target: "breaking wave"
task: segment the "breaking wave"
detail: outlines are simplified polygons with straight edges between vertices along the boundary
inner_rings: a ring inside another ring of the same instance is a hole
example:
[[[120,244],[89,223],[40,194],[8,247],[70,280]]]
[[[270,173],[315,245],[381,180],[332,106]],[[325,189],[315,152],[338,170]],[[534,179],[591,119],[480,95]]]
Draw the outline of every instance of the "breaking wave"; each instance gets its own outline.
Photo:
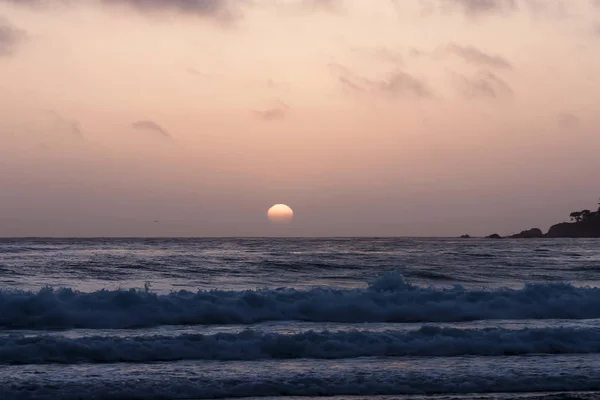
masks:
[[[0,291],[0,329],[138,328],[162,325],[244,324],[283,320],[356,323],[365,322],[453,322],[492,319],[582,319],[600,318],[600,288],[578,287],[565,283],[545,284],[527,284],[522,289],[468,290],[459,286],[449,289],[423,288],[410,284],[399,273],[388,273],[361,289],[314,288],[309,290],[298,290],[286,288],[239,291],[180,291],[167,294],[158,294],[143,290],[104,290],[88,293],[80,292],[67,288],[58,289],[44,288],[38,292]]]
[[[76,379],[58,383],[38,379],[32,382],[19,381],[0,387],[0,396],[3,400],[24,399],[103,399],[205,399],[224,398],[306,396],[349,396],[446,394],[439,399],[452,399],[449,394],[474,393],[512,393],[572,391],[592,391],[600,389],[599,376],[596,371],[588,371],[591,375],[590,379],[558,373],[542,374],[521,369],[516,373],[505,376],[495,376],[489,373],[474,372],[466,379],[454,373],[434,374],[421,371],[404,372],[400,369],[383,373],[361,373],[357,371],[348,371],[344,374],[335,373],[317,374],[286,374],[282,376],[275,371],[236,377],[197,376],[191,369],[187,375],[171,375],[135,376],[134,382],[128,377],[117,377],[109,380],[91,379],[85,381]],[[586,393],[552,394],[545,393],[528,399],[558,400],[597,399],[599,393]],[[498,397],[468,396],[469,399]],[[517,395],[503,398],[522,398]],[[461,396],[456,399],[466,398]]]
[[[600,353],[600,329],[551,328],[511,330],[494,328],[486,329],[461,329],[426,326],[416,331],[401,331],[374,332],[364,331],[334,332],[316,332],[312,331],[296,334],[270,334],[249,330],[238,333],[221,333],[212,335],[190,334],[175,336],[145,336],[129,338],[95,336],[79,338],[69,338],[45,335],[31,337],[11,336],[4,337],[0,344],[0,364],[85,363],[144,362],[194,360],[217,360],[222,361],[280,359],[340,359],[368,357],[436,356],[447,357],[471,355],[490,356],[507,355]]]

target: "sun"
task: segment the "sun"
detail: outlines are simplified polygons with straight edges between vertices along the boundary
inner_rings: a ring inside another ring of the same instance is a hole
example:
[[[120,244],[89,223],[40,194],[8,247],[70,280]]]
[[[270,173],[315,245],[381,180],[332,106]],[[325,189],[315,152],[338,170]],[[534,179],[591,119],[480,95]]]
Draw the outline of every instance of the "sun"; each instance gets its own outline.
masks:
[[[276,204],[269,209],[267,214],[269,221],[279,224],[287,224],[291,222],[293,218],[294,214],[293,210],[288,206],[284,204]]]

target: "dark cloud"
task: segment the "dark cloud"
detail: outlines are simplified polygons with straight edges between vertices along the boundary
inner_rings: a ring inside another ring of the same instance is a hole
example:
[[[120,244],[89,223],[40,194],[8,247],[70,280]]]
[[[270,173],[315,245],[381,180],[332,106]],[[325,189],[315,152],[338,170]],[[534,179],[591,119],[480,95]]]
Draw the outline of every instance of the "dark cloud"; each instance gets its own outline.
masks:
[[[400,95],[412,94],[421,97],[432,97],[432,92],[424,82],[405,72],[401,71],[396,71],[383,80],[375,81],[368,81],[369,85],[376,90],[382,93],[395,96]]]
[[[258,86],[263,89],[266,89],[270,91],[277,92],[288,92],[290,89],[290,84],[284,81],[278,81],[271,78],[269,78],[264,81],[262,81],[258,82]]]
[[[193,68],[187,68],[186,70],[189,74],[193,75],[202,76],[206,76],[206,74],[199,71]]]
[[[461,7],[466,13],[475,15],[480,14],[485,14],[509,11],[513,11],[517,8],[517,4],[515,0],[441,0],[445,2],[453,3],[457,6]]]
[[[262,111],[254,111],[255,115],[260,119],[265,121],[269,121],[280,120],[285,119],[287,113],[286,110],[277,108],[272,108],[274,109],[270,109]]]
[[[473,98],[484,97],[496,99],[513,95],[514,91],[507,82],[495,74],[487,70],[482,70],[473,76],[469,77],[462,75],[455,75],[461,91],[466,97]]]
[[[355,91],[364,92],[368,91],[363,87],[358,84],[360,83],[357,83],[350,79],[344,76],[339,76],[339,80],[342,85]]]
[[[277,106],[272,108],[260,111],[253,111],[254,115],[261,120],[266,121],[271,121],[282,120],[286,118],[289,108],[289,106],[282,102],[279,102]]]
[[[6,3],[19,6],[33,7],[37,7],[50,8],[59,6],[66,6],[76,4],[80,0],[0,0],[0,3]]]
[[[0,57],[12,55],[15,51],[19,43],[23,41],[26,37],[26,33],[23,31],[13,26],[7,22],[0,18]]]
[[[257,5],[269,8],[285,14],[296,14],[305,15],[309,13],[322,12],[334,14],[338,14],[344,11],[344,0],[288,0],[284,1],[280,0],[259,0],[254,2],[250,2],[251,5]]]
[[[0,3],[7,3],[17,5],[37,5],[42,4],[42,0],[0,0]]]
[[[212,18],[220,20],[227,21],[234,19],[239,16],[239,5],[246,2],[243,0],[145,0],[100,0],[103,4],[110,5],[126,5],[140,12],[146,13],[167,12],[176,12],[181,14]]]
[[[153,132],[158,133],[165,137],[171,137],[170,133],[154,121],[148,120],[143,120],[132,123],[132,127],[135,129],[149,131]]]
[[[240,10],[240,6],[250,4],[252,0],[91,0],[97,3],[110,6],[123,6],[131,8],[142,13],[163,13],[167,12],[204,17],[227,22],[237,18],[241,15]],[[58,5],[78,5],[84,2],[77,0],[0,0],[2,2],[16,5],[29,6],[51,7]]]
[[[558,116],[557,121],[560,128],[565,129],[572,129],[578,127],[580,124],[580,119],[575,115],[571,113],[566,112],[559,115]]]
[[[45,113],[51,117],[50,129],[53,131],[72,136],[79,138],[83,138],[83,133],[77,120],[72,119],[65,117],[59,113],[53,110],[41,110]]]
[[[338,77],[340,83],[344,86],[354,91],[371,93],[388,97],[398,97],[410,95],[422,98],[433,97],[433,92],[426,83],[404,71],[397,70],[380,79],[371,79],[360,76],[342,65],[333,63],[328,66]]]
[[[516,0],[422,0],[420,1],[423,14],[430,14],[437,11],[442,12],[462,11],[469,16],[475,16],[490,15],[515,11],[518,7]]]
[[[334,11],[338,11],[341,9],[341,5],[342,1],[340,0],[301,0],[301,5],[306,8],[314,11],[321,10],[330,11],[330,12]]]
[[[486,67],[502,69],[512,69],[512,64],[506,59],[500,56],[489,54],[473,46],[463,46],[456,44],[451,44],[447,47],[447,51],[459,57],[468,63]]]
[[[194,68],[187,68],[186,71],[189,74],[199,78],[208,79],[216,79],[222,77],[218,74],[210,73],[200,71]]]

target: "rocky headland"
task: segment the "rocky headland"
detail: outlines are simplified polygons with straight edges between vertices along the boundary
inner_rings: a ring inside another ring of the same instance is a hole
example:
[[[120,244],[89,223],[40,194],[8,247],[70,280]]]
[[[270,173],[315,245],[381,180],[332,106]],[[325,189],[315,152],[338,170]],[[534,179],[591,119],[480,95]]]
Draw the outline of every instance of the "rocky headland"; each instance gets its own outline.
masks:
[[[516,238],[522,238],[526,239],[531,238],[600,238],[600,206],[595,212],[587,209],[580,211],[572,212],[569,216],[572,222],[563,222],[552,225],[545,235],[540,228],[536,228],[529,229],[513,235],[503,236],[496,233],[485,237],[491,239]]]

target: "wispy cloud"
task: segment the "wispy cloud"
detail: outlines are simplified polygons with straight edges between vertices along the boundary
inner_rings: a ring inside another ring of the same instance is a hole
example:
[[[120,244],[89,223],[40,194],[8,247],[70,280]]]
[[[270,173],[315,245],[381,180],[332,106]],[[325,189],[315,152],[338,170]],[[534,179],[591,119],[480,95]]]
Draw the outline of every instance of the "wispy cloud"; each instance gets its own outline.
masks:
[[[212,18],[224,21],[229,21],[239,16],[239,5],[245,3],[245,1],[217,0],[101,0],[103,4],[112,5],[126,5],[138,11],[146,13],[159,12],[174,12],[187,15],[191,15]]]
[[[568,5],[575,3],[571,0],[566,2],[562,0],[523,0],[527,8],[535,15],[545,17],[549,17],[562,18],[570,16],[570,14]]]
[[[379,46],[375,47],[353,47],[351,50],[355,53],[363,57],[376,61],[388,63],[393,64],[399,66],[403,64],[403,58],[400,52],[391,50],[385,47]]]
[[[557,122],[560,128],[565,129],[572,129],[578,127],[580,124],[580,119],[575,115],[571,113],[567,112],[558,115],[557,120]]]
[[[342,0],[300,0],[300,4],[304,7],[311,10],[337,11],[340,11]]]
[[[158,133],[165,137],[172,138],[171,134],[165,129],[157,123],[151,120],[142,120],[133,123],[132,126],[134,129],[141,130]]]
[[[468,63],[480,66],[501,69],[512,69],[513,67],[511,63],[506,59],[498,55],[489,54],[473,46],[463,46],[453,43],[448,45],[446,50],[450,53],[455,55],[462,59]]]
[[[474,17],[487,15],[502,14],[517,10],[518,6],[516,0],[420,0],[423,15],[424,14],[430,14],[434,12],[452,12],[459,11],[470,17]]]
[[[466,13],[474,15],[496,13],[500,12],[513,11],[517,9],[517,4],[515,0],[441,0],[442,2],[449,3],[453,3],[457,6],[461,7]]]
[[[0,18],[0,57],[12,55],[15,51],[19,43],[23,41],[26,37],[26,33],[10,24],[6,21]]]
[[[251,3],[252,5],[257,6],[266,7],[279,12],[290,15],[305,15],[318,12],[334,14],[340,13],[344,11],[344,0],[288,0],[284,1],[280,0],[259,0]]]
[[[288,105],[282,102],[278,102],[278,106],[263,110],[257,110],[253,111],[254,115],[261,120],[266,121],[271,121],[282,120],[286,118],[289,109]]]
[[[432,97],[432,92],[424,82],[405,72],[401,71],[395,71],[385,78],[381,80],[367,81],[370,86],[376,90],[382,93],[396,96],[400,95],[413,94],[419,97]]]
[[[79,0],[0,0],[0,3],[6,3],[11,4],[17,6],[34,7],[39,8],[51,8],[59,6],[65,6],[78,4],[83,3]]]
[[[17,5],[39,5],[43,3],[42,0],[0,0],[0,2],[12,4]]]
[[[194,68],[186,68],[186,72],[190,75],[192,75],[199,78],[209,79],[213,79],[222,77],[221,75],[213,73],[203,72]]]
[[[425,82],[406,72],[398,69],[392,72],[380,79],[372,79],[361,76],[340,64],[332,63],[329,66],[333,73],[336,74],[339,81],[345,87],[358,92],[370,93],[387,97],[397,98],[409,95],[421,98],[433,97],[433,91]]]
[[[52,118],[52,128],[57,131],[69,135],[79,138],[83,138],[83,133],[80,126],[79,121],[65,117],[59,113],[53,110],[42,110],[46,113]]]
[[[142,13],[177,13],[183,15],[195,16],[208,18],[226,22],[233,20],[241,16],[241,6],[251,3],[251,0],[91,0],[91,2],[108,6],[121,6],[128,7]],[[82,1],[72,0],[0,0],[2,2],[15,5],[43,7],[61,5],[80,5],[86,3]]]
[[[467,97],[472,98],[485,97],[495,99],[511,96],[515,93],[514,92],[510,85],[500,77],[488,70],[482,70],[473,76],[469,77],[458,74],[455,75],[456,81],[461,92]]]

